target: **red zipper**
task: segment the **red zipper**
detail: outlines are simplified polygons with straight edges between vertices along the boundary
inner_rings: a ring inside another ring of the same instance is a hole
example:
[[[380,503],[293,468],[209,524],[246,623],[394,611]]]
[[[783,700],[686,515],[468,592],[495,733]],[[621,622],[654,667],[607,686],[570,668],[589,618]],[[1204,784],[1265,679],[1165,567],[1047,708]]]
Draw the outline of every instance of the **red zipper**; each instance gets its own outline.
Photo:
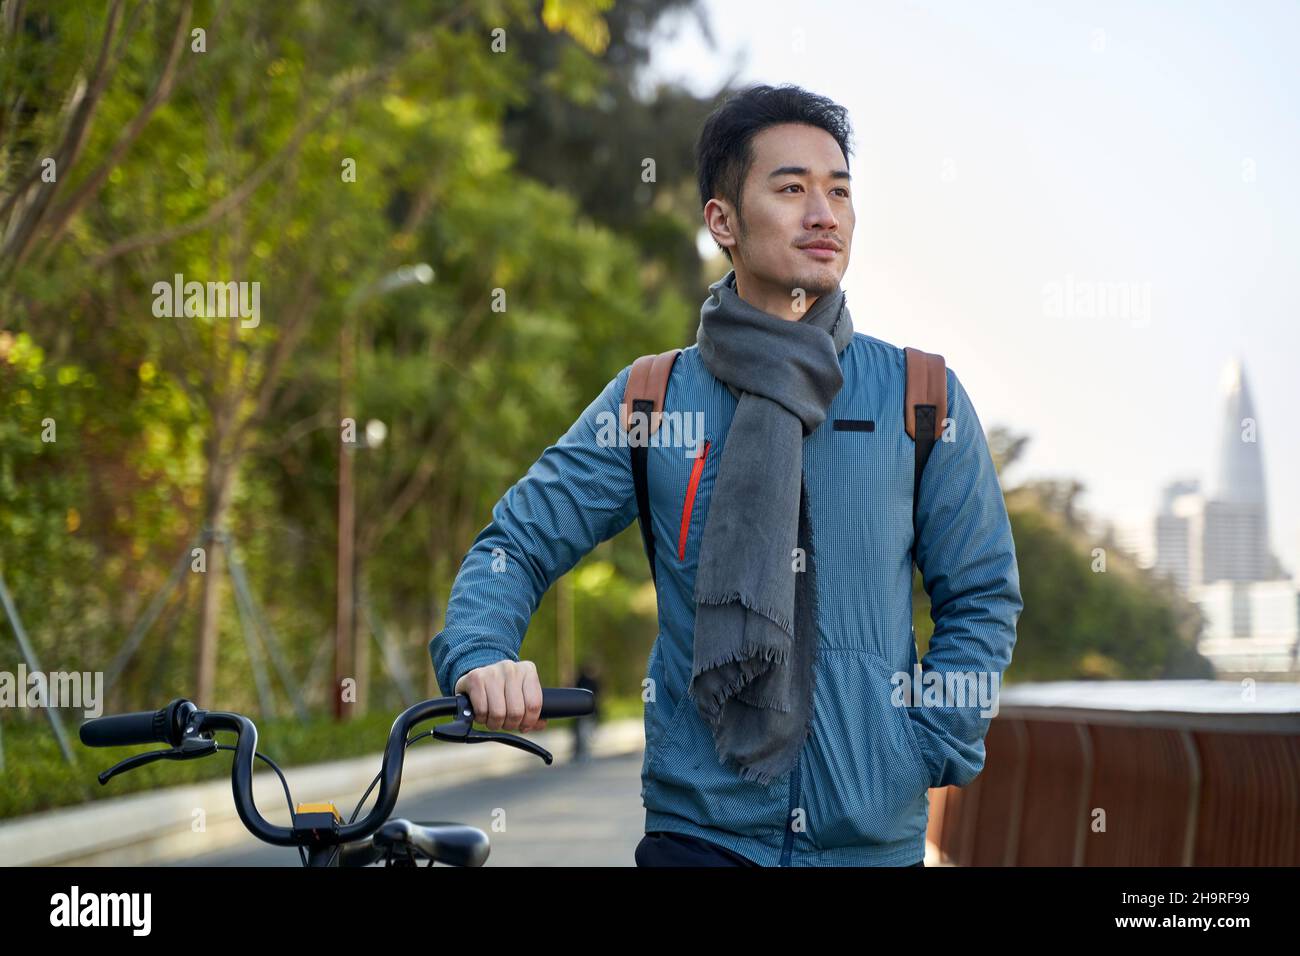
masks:
[[[680,528],[678,556],[679,560],[684,560],[686,544],[691,518],[694,501],[699,481],[711,443],[706,440],[703,450],[699,457],[695,460],[687,489]]]

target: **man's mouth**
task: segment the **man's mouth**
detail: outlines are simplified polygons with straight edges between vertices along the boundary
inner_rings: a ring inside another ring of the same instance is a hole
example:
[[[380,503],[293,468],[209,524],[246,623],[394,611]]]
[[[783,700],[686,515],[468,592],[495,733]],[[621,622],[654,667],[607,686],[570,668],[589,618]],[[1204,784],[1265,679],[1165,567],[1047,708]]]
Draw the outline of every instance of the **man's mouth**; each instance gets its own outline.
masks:
[[[799,247],[813,257],[822,260],[831,260],[839,254],[839,247],[835,243],[828,241],[819,241]]]

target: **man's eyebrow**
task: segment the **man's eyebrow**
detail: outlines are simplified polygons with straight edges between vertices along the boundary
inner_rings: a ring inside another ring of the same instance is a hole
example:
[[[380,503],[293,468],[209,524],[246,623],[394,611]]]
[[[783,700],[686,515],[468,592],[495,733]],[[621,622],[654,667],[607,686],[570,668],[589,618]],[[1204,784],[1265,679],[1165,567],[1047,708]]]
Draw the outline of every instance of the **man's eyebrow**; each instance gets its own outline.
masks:
[[[794,175],[805,176],[809,175],[810,171],[807,167],[799,166],[783,166],[776,169],[769,174],[769,179],[786,175]],[[831,171],[831,178],[836,179],[851,180],[851,176],[848,170],[842,169]]]

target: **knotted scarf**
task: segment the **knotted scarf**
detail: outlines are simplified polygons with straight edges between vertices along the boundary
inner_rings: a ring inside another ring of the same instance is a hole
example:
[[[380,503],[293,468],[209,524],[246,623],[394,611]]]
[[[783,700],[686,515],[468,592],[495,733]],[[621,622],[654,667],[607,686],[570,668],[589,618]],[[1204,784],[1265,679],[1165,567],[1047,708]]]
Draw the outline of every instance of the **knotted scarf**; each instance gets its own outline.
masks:
[[[694,592],[696,608],[692,678],[688,690],[713,732],[719,760],[739,767],[742,778],[766,785],[792,768],[811,727],[817,637],[815,560],[808,494],[802,471],[803,440],[825,420],[828,407],[844,383],[838,355],[852,340],[852,323],[842,288],[821,295],[798,321],[783,319],[755,307],[738,296],[734,270],[713,285],[702,308],[697,340],[701,362],[739,399],[722,452],[701,543]]]

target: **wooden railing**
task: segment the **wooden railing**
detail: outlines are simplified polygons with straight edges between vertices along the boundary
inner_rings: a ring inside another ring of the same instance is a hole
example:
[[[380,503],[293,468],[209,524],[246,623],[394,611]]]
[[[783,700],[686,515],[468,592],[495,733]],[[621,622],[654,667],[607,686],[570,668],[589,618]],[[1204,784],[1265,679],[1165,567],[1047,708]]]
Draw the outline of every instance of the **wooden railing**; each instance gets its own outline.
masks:
[[[982,866],[1149,866],[1300,865],[1300,686],[1261,684],[1248,704],[1238,683],[1209,681],[1144,682],[1008,686],[987,735],[985,768],[970,785],[932,790],[929,836],[947,863]]]

